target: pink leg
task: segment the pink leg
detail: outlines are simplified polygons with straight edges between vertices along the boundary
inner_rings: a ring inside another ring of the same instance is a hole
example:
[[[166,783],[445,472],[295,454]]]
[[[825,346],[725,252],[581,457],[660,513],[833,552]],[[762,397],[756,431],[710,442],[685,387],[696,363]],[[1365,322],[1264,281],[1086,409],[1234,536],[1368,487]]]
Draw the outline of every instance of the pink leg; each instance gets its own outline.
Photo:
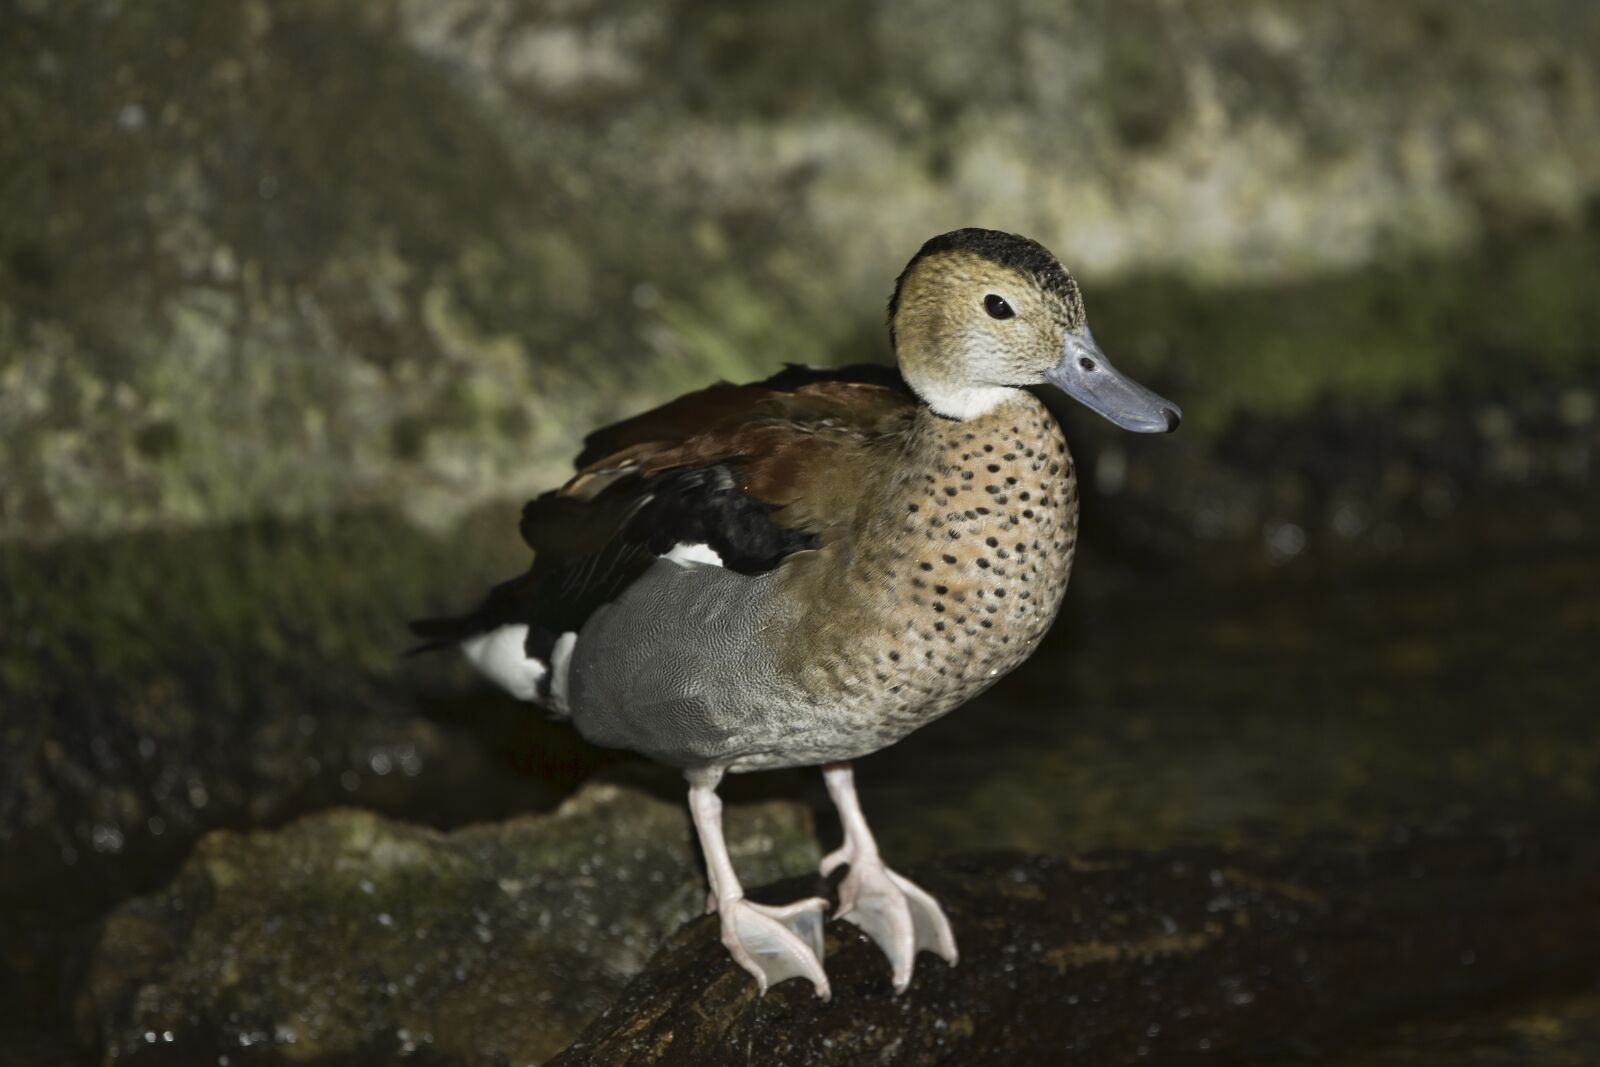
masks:
[[[920,950],[933,951],[954,966],[959,958],[952,929],[940,906],[928,893],[884,865],[862,812],[853,782],[853,770],[849,762],[826,765],[823,775],[844,829],[844,845],[821,861],[821,873],[826,876],[843,863],[850,867],[840,887],[840,905],[837,915],[858,926],[876,942],[890,960],[895,991],[903,992],[910,983],[916,953]]]
[[[821,961],[823,950],[823,926],[827,901],[822,898],[811,898],[776,908],[746,901],[722,833],[722,804],[715,790],[721,771],[690,772],[689,807],[706,860],[712,908],[721,915],[722,940],[735,961],[754,976],[763,995],[768,986],[796,976],[812,981],[817,994],[825,1000],[832,995]]]

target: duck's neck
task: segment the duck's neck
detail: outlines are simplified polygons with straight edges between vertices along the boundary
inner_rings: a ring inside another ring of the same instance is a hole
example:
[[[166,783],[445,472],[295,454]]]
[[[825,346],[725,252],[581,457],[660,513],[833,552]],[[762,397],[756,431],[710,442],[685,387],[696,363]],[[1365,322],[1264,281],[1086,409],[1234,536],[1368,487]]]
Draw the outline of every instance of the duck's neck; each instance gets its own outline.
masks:
[[[915,394],[936,413],[948,419],[967,420],[981,417],[1014,400],[1025,395],[1021,389],[1011,386],[974,382],[969,367],[973,361],[970,353],[942,341],[938,330],[930,330],[922,320],[913,319],[901,323],[897,336],[896,359],[902,375]],[[981,342],[971,341],[968,347],[979,347]]]
[[[907,374],[908,382],[933,412],[948,419],[964,421],[980,418],[1025,395],[1021,389],[1003,386],[953,385],[925,379],[919,381]]]
[[[920,410],[915,437],[918,451],[954,452],[965,464],[982,459],[982,468],[998,461],[996,453],[1008,463],[1045,457],[1060,443],[1064,449],[1059,426],[1041,401],[1028,391],[1017,388],[994,388],[986,396],[975,386],[964,398],[969,415],[957,416],[941,410],[930,403]],[[991,479],[977,477],[980,467],[972,467],[975,476],[970,480],[983,484]],[[930,458],[925,455],[919,458],[925,462]]]

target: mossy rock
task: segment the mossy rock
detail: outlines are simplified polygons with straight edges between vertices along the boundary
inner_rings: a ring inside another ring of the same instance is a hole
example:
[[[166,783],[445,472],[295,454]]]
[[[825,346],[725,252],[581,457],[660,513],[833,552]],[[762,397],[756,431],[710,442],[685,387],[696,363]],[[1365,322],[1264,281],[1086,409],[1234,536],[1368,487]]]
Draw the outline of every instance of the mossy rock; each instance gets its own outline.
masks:
[[[1000,14],[945,0],[758,10],[730,0],[624,1],[535,12],[489,0],[108,4],[29,2],[0,17],[0,393],[0,536],[55,537],[390,504],[439,528],[476,503],[553,482],[584,429],[715,377],[758,376],[789,358],[815,362],[887,357],[880,310],[894,274],[926,236],[969,223],[1028,232],[1055,248],[1087,281],[1092,318],[1114,284],[1155,276],[1207,293],[1205,310],[1160,296],[1153,310],[1215,331],[1184,342],[1239,353],[1193,376],[1186,406],[1205,430],[1238,409],[1279,408],[1320,391],[1443,381],[1451,363],[1414,320],[1340,297],[1341,274],[1421,259],[1447,264],[1505,229],[1573,230],[1600,189],[1599,108],[1588,59],[1600,49],[1600,10],[1554,0],[1510,7],[1358,2],[1335,13],[1288,2],[1073,4]],[[1543,275],[1506,295],[1489,333],[1513,341],[1573,310],[1572,276]],[[1221,286],[1269,287],[1250,307],[1326,283],[1338,315],[1248,317]],[[1126,370],[1183,378],[1175,363],[1139,350],[1121,358]],[[1380,276],[1406,305],[1410,276]],[[1113,358],[1130,347],[1101,327]]]
[[[310,816],[277,831],[207,836],[168,888],[121,905],[104,923],[75,1007],[82,1034],[96,1036],[106,1062],[216,1062],[216,1056],[247,1056],[252,1063],[371,1062],[421,1051],[429,1063],[538,1063],[560,1049],[615,996],[673,930],[705,910],[705,886],[686,808],[610,784],[593,784],[548,816],[528,816],[444,833],[346,808]],[[743,876],[756,884],[814,869],[819,856],[808,811],[796,804],[731,805],[726,818],[729,845]]]

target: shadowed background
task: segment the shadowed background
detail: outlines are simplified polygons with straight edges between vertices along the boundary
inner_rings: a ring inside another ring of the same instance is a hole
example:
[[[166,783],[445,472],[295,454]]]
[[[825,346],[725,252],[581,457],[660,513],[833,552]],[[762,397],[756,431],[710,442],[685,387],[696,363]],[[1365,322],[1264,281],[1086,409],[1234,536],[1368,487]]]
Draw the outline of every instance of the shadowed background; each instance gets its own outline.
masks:
[[[926,236],[967,224],[1022,231],[1055,250],[1083,282],[1091,325],[1111,359],[1184,406],[1183,432],[1161,440],[1126,438],[1077,411],[1062,412],[1085,478],[1085,544],[1062,623],[1031,665],[975,705],[860,767],[864,794],[887,849],[909,858],[995,844],[1040,850],[1238,840],[1474,814],[1549,823],[1598,815],[1600,325],[1600,10],[1579,0],[1503,5],[1411,3],[806,3],[455,0],[213,3],[12,0],[0,5],[0,921],[9,1017],[0,1036],[26,1062],[62,1062],[117,1043],[126,993],[84,994],[100,920],[118,901],[168,885],[205,830],[271,828],[340,803],[442,828],[549,809],[597,770],[675,788],[489,692],[452,661],[402,662],[405,618],[453,609],[526,563],[514,526],[519,501],[561,479],[583,431],[717,378],[758,378],[783,363],[889,359],[882,311],[895,274]],[[744,783],[762,796],[818,796],[810,775]],[[1487,1057],[1527,1037],[1517,1020],[1474,1037]],[[1551,1042],[1594,1053],[1594,1029],[1553,1024]],[[367,833],[363,825],[304,823],[285,833]],[[1394,1062],[1429,1062],[1423,1038]]]

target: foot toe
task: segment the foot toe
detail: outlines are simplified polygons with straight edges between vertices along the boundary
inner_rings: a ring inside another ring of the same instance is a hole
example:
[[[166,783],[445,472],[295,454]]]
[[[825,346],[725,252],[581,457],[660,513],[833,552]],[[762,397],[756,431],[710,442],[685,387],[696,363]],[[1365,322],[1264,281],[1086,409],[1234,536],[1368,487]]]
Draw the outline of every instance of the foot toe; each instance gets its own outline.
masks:
[[[890,878],[903,893],[909,910],[914,933],[915,949],[930,951],[942,957],[952,966],[958,962],[958,954],[952,928],[940,905],[933,897],[914,883],[892,871],[887,871]]]
[[[910,985],[917,951],[932,951],[954,966],[958,957],[952,929],[938,902],[914,883],[880,864],[853,869],[841,886],[841,917],[863,930],[882,950],[890,963],[895,992],[902,992]]]
[[[822,965],[824,909],[827,903],[818,897],[783,906],[771,907],[740,900],[720,904],[723,919],[723,940],[735,960],[755,977],[761,994],[769,986],[798,976],[812,982],[818,995],[824,999],[830,998],[831,990]]]

